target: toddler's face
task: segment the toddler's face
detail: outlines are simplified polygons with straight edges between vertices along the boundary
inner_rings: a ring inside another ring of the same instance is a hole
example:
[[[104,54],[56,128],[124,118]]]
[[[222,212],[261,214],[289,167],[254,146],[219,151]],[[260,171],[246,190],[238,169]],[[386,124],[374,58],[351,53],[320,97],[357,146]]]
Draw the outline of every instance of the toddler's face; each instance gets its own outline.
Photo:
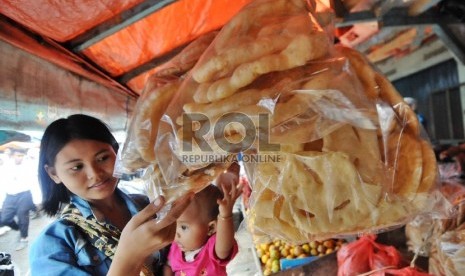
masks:
[[[205,222],[202,218],[202,216],[199,211],[194,202],[191,203],[191,204],[178,219],[177,222],[175,241],[183,252],[196,250],[202,247],[207,241],[209,237],[208,233],[209,229],[208,223]]]

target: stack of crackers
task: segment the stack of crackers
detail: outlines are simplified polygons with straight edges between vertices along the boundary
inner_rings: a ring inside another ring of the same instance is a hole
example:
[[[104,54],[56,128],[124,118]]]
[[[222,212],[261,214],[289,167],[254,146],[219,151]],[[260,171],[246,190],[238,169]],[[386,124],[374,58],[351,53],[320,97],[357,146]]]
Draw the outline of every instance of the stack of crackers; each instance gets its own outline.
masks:
[[[315,239],[325,239],[337,235],[384,229],[403,222],[422,210],[427,210],[427,202],[436,182],[437,170],[435,157],[427,138],[420,135],[420,127],[415,114],[388,80],[371,66],[364,56],[352,49],[334,45],[331,37],[319,23],[317,11],[304,0],[257,0],[248,5],[223,27],[179,84],[162,116],[157,112],[156,135],[149,147],[157,161],[157,170],[163,177],[165,185],[183,191],[200,189],[208,183],[197,183],[218,175],[228,164],[224,161],[241,151],[247,156],[265,157],[244,159],[252,186],[250,216],[251,226],[258,232],[293,243],[300,243]],[[264,149],[263,144],[276,146]],[[279,156],[272,160],[266,156]]]

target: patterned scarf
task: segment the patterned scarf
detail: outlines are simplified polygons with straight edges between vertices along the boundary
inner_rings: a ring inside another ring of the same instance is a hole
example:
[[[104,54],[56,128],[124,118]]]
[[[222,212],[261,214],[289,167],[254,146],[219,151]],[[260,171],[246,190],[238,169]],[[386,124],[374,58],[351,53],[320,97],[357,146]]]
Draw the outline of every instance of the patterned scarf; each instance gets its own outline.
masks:
[[[64,208],[62,213],[61,218],[71,222],[79,228],[86,236],[93,246],[103,253],[112,260],[116,250],[121,232],[121,231],[109,223],[100,223],[95,218],[87,219],[83,217],[81,213],[75,205],[71,203]],[[144,264],[140,272],[140,276],[153,276],[153,272]]]

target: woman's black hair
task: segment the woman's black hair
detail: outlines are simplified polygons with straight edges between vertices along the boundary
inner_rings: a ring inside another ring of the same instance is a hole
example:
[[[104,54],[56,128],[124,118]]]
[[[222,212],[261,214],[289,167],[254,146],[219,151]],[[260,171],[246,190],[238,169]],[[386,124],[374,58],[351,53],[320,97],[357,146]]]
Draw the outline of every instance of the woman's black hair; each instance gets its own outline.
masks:
[[[39,157],[38,173],[39,181],[42,193],[42,206],[45,213],[50,216],[56,215],[63,203],[68,203],[70,199],[68,189],[63,185],[57,185],[50,177],[45,169],[45,165],[52,167],[55,165],[56,157],[63,147],[71,141],[78,139],[94,140],[105,143],[110,144],[117,153],[118,151],[118,144],[107,125],[98,119],[84,114],[76,114],[65,118],[59,119],[53,122],[46,128],[41,141]]]

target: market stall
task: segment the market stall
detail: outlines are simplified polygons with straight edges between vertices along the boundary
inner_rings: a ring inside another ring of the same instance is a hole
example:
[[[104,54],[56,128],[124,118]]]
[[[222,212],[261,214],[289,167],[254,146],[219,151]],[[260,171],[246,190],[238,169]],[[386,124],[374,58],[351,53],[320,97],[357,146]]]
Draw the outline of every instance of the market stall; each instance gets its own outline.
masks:
[[[7,1],[0,11],[11,19],[25,18],[20,26],[7,27],[18,32],[1,32],[2,38],[27,51],[33,51],[22,35],[24,26],[45,36],[41,57],[47,57],[86,79],[67,76],[71,87],[84,95],[71,94],[54,102],[58,105],[73,102],[72,108],[82,105],[81,110],[106,114],[111,123],[116,118],[111,115],[124,113],[124,129],[127,135],[118,155],[116,175],[138,173],[157,195],[164,195],[168,204],[189,192],[199,192],[240,157],[246,172],[250,196],[243,211],[245,222],[255,244],[255,260],[262,274],[301,272],[319,275],[376,275],[425,275],[429,268],[415,263],[427,243],[433,244],[429,273],[446,274],[442,263],[460,259],[463,247],[456,237],[462,235],[459,221],[451,234],[448,227],[436,232],[419,227],[424,236],[408,253],[402,244],[390,239],[388,233],[399,230],[419,217],[426,217],[437,222],[452,218],[459,202],[444,195],[439,177],[435,152],[415,113],[385,75],[372,64],[390,56],[387,46],[378,52],[364,53],[348,46],[348,32],[335,31],[341,11],[347,9],[357,11],[357,3],[345,3],[345,9],[320,1],[284,0],[256,0],[252,1],[213,1],[207,4],[184,1],[157,1],[151,6],[161,10],[151,13],[141,8],[150,1],[108,1],[115,6],[78,4],[72,10],[95,8],[87,21],[78,12],[46,19],[42,13],[31,13],[28,5],[15,5]],[[437,3],[409,1],[409,16],[418,15]],[[403,47],[419,37],[415,31],[402,31],[397,38]],[[151,29],[154,36],[138,37],[139,30],[162,23],[170,28]],[[456,242],[458,257],[450,257],[443,243]],[[111,17],[124,11],[133,16],[122,22],[112,21]],[[181,11],[190,12],[196,18],[173,16]],[[52,55],[51,48],[62,50],[60,57]],[[75,28],[75,20],[82,21],[82,28]],[[58,15],[67,10],[55,6]],[[96,34],[106,24],[109,29]],[[14,52],[9,44],[2,48]],[[89,89],[96,82],[99,89]],[[32,10],[41,10],[41,6],[34,6]],[[380,9],[381,17],[388,11]]]
[[[421,275],[421,268],[410,267],[396,247],[377,243],[375,234],[401,227],[416,216],[443,212],[437,208],[441,202],[438,186],[436,158],[429,140],[423,133],[416,115],[385,76],[374,69],[365,56],[356,51],[333,43],[331,12],[301,1],[262,1],[247,5],[216,33],[195,40],[166,63],[166,67],[152,75],[136,105],[126,141],[120,154],[120,173],[144,170],[143,178],[170,202],[190,191],[199,192],[241,155],[251,187],[249,207],[244,215],[257,247],[256,253],[262,265],[261,270],[266,275],[310,262],[316,264],[315,256],[321,257],[336,251],[339,276],[385,270],[392,274],[407,271]],[[255,21],[247,20],[253,15]]]

